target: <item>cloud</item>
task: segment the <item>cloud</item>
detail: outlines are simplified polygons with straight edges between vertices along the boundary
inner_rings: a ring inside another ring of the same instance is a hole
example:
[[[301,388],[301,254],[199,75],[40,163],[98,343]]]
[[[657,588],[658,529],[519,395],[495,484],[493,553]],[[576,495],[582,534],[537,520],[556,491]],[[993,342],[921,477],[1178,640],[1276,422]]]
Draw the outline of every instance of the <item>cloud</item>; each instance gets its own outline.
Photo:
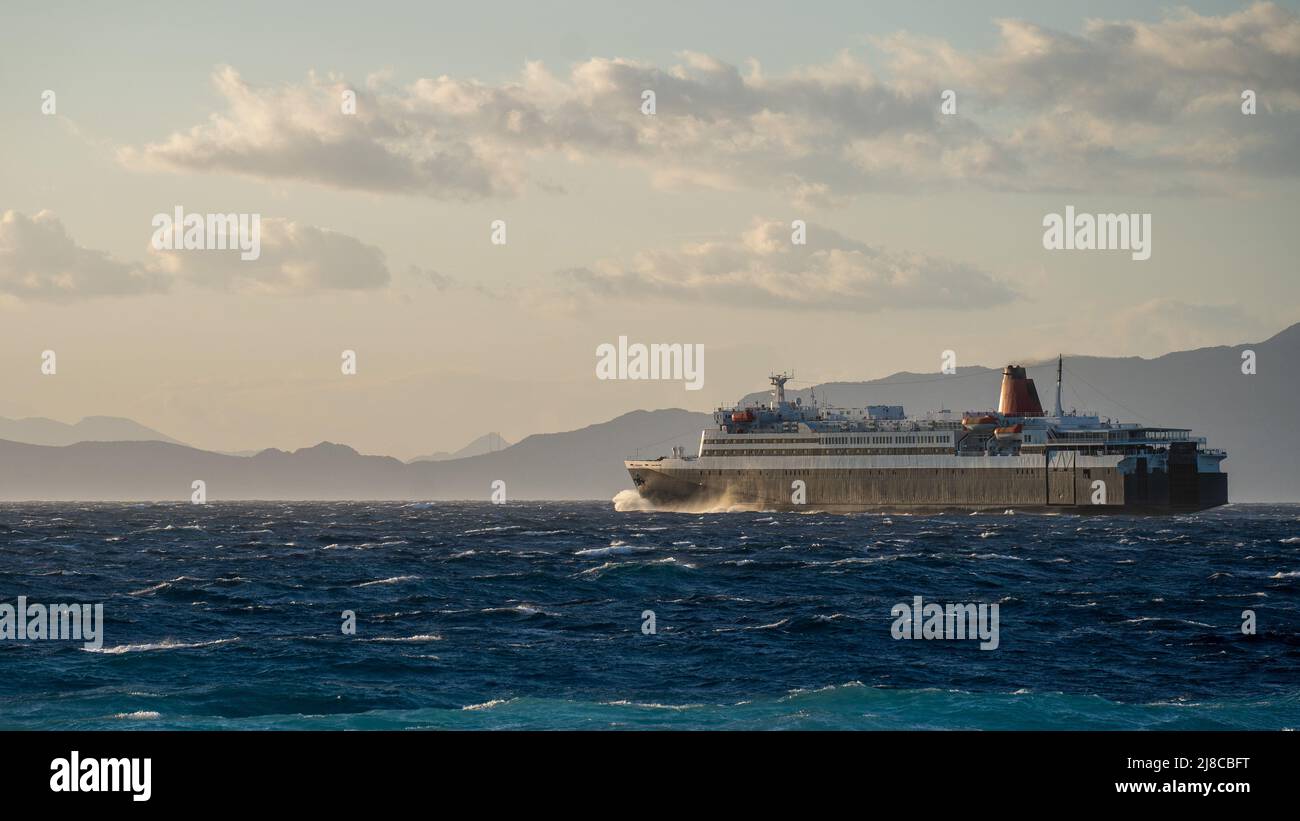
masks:
[[[1000,38],[993,50],[964,54],[941,40],[900,34],[878,40],[902,92],[920,94],[942,87],[957,90],[960,109],[997,134],[994,146],[1020,163],[1029,176],[1022,182],[1002,180],[1007,187],[1166,191],[1181,188],[1221,193],[1240,183],[1240,175],[1296,175],[1300,102],[1300,16],[1263,1],[1224,16],[1203,16],[1184,9],[1172,12],[1155,22],[1090,20],[1078,36],[1017,20],[997,20]],[[1241,113],[1241,93],[1249,88],[1258,94],[1259,114],[1249,118]]]
[[[251,294],[304,295],[333,290],[360,290],[381,288],[389,284],[390,276],[383,251],[345,234],[280,218],[262,218],[260,222],[260,255],[254,260],[241,260],[239,250],[198,250],[152,251],[151,267],[199,286]]]
[[[639,165],[658,188],[775,189],[810,207],[831,207],[867,190],[966,187],[1004,190],[1201,191],[1227,193],[1244,175],[1296,174],[1300,104],[1300,17],[1268,2],[1220,16],[1174,11],[1155,21],[1089,21],[1077,35],[1018,20],[998,20],[999,40],[987,51],[962,51],[945,40],[902,33],[874,39],[888,70],[880,77],[853,54],[841,53],[820,64],[769,77],[755,61],[743,70],[706,54],[683,52],[677,65],[659,67],[621,58],[593,58],[575,64],[562,76],[533,61],[511,82],[489,83],[444,75],[397,86],[388,75],[373,75],[358,92],[356,114],[341,114],[344,80],[310,74],[304,83],[257,87],[226,66],[213,79],[226,107],[203,123],[154,143],[119,151],[127,165],[205,172],[233,172],[268,180],[301,180],[339,188],[463,200],[518,195],[529,182],[529,161],[552,156],[579,163],[594,158]],[[1248,87],[1259,94],[1260,115],[1240,114],[1240,92]],[[957,91],[958,115],[939,113],[940,92]],[[654,116],[641,113],[644,90],[657,94]]]
[[[413,281],[423,285],[431,286],[439,292],[443,292],[459,285],[458,280],[454,277],[432,268],[410,265],[406,272],[408,277]]]
[[[830,229],[808,225],[806,246],[791,243],[791,225],[779,221],[758,219],[736,240],[688,244],[675,249],[644,251],[624,262],[604,260],[593,265],[556,272],[556,287],[563,295],[574,298],[641,299],[652,298],[685,303],[707,302],[744,307],[871,312],[887,309],[928,308],[975,308],[1000,304],[1018,298],[1015,290],[976,268],[921,254],[893,253],[846,238]]]
[[[45,210],[32,217],[11,209],[0,216],[0,295],[35,301],[69,302],[96,297],[161,293],[182,282],[203,287],[253,294],[304,295],[333,290],[377,289],[389,285],[390,277],[383,250],[341,233],[280,218],[261,218],[260,255],[256,260],[241,260],[241,250],[194,250],[172,251],[150,249],[146,260],[122,263],[103,252],[77,246],[57,216]],[[431,273],[435,285],[440,288],[449,284]]]
[[[71,238],[62,222],[50,211],[42,211],[31,217],[15,210],[7,210],[0,219],[0,293],[31,300],[66,302],[95,297],[164,292],[169,284],[167,278],[140,265],[117,261],[106,253],[81,247]]]
[[[335,78],[321,78],[312,74],[304,85],[262,89],[250,86],[232,67],[217,69],[212,81],[228,109],[184,133],[174,133],[164,142],[119,150],[119,159],[128,166],[224,173],[233,172],[266,179],[305,180],[344,189],[435,194],[446,198],[467,199],[516,190],[508,170],[508,158],[494,157],[490,145],[475,146],[471,140],[432,134],[396,111],[381,108],[391,103],[360,97],[355,115],[342,114],[342,94],[350,88]]]

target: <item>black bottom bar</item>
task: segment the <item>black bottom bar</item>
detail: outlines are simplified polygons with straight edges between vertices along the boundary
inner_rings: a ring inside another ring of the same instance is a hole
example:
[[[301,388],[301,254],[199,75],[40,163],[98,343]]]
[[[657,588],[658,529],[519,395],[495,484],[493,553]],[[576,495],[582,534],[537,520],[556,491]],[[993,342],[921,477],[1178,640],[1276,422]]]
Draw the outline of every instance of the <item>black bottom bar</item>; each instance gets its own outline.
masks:
[[[1192,797],[1204,808],[1229,809],[1264,798],[1276,805],[1290,797],[1300,743],[1294,733],[1180,732],[1156,733],[1070,733],[1064,732],[696,733],[148,732],[11,732],[0,735],[0,772],[7,797],[33,801],[32,807],[211,810],[282,804],[296,809],[401,806],[401,802],[465,802],[466,809],[497,807],[503,799],[539,808],[548,794],[560,804],[588,803],[598,788],[623,796],[602,809],[613,814],[662,802],[666,810],[682,810],[686,785],[740,805],[764,802],[775,789],[790,798],[845,798],[864,808],[883,798],[1005,807],[1179,802]],[[52,791],[52,781],[65,788],[74,750],[84,785],[105,774],[104,759],[112,759],[103,786],[112,786],[112,772],[122,773],[118,792]],[[134,801],[133,788],[142,782],[148,758],[148,800]],[[140,759],[132,781],[123,759]]]

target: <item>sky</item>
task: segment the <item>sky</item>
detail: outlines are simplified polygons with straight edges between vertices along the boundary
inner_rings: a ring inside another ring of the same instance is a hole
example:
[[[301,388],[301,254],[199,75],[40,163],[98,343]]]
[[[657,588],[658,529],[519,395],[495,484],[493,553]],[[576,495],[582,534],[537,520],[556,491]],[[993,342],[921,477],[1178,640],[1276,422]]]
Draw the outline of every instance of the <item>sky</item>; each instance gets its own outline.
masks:
[[[402,458],[459,447],[490,430],[513,442],[531,433],[576,429],[638,408],[710,409],[765,386],[768,372],[789,369],[802,384],[938,370],[946,350],[960,367],[1075,354],[1152,357],[1175,349],[1263,340],[1300,319],[1295,220],[1300,160],[1300,13],[1295,3],[491,3],[132,3],[129,7],[48,2],[5,4],[0,50],[0,417],[124,415],[197,447],[231,451],[337,442]],[[1125,250],[1045,250],[1043,219],[1070,206],[1080,213],[1151,214],[1151,258],[1140,262]],[[705,383],[597,379],[596,349],[623,336],[632,342],[704,345]],[[237,251],[157,249],[154,219],[181,206],[185,213],[259,215],[260,257],[242,261]],[[356,352],[356,374],[342,373],[342,351]],[[1243,114],[1242,91],[1254,91],[1256,113]],[[505,244],[492,243],[494,220],[505,221]],[[44,351],[56,353],[56,373],[42,373]],[[806,245],[792,242],[796,219],[806,225]]]

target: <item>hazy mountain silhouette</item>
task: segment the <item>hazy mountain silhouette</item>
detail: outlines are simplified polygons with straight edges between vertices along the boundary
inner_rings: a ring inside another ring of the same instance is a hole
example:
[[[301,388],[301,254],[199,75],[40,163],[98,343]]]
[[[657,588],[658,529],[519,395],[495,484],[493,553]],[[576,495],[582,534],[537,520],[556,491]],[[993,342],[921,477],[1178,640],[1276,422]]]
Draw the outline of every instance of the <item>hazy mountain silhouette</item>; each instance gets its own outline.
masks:
[[[41,444],[0,441],[0,500],[188,500],[194,479],[206,481],[208,501],[244,499],[490,499],[493,481],[504,480],[508,499],[607,499],[631,485],[621,463],[626,456],[667,454],[675,444],[695,450],[701,430],[712,423],[710,414],[674,410],[637,411],[575,431],[534,435],[503,449],[463,458],[405,463],[391,457],[362,455],[343,445],[325,443],[291,452],[269,449],[250,456],[213,453],[163,441],[93,441]],[[1294,377],[1294,363],[1300,361],[1300,323],[1263,342],[1178,352],[1152,359],[1066,356],[1063,405],[1132,421],[1191,428],[1229,452],[1230,497],[1236,501],[1300,501],[1300,471],[1295,469],[1294,443],[1300,440],[1300,387]],[[878,381],[816,385],[817,399],[838,405],[903,404],[913,414],[945,408],[957,411],[995,408],[1001,368],[967,367],[953,375],[900,373]],[[1028,365],[1046,407],[1054,401],[1055,361]],[[1242,374],[1242,352],[1250,348],[1257,355],[1257,374]],[[809,402],[810,389],[787,391]],[[760,391],[747,399],[766,402],[769,395]]]
[[[608,499],[629,483],[621,461],[642,445],[657,453],[675,445],[696,446],[710,415],[678,410],[634,411],[607,422],[570,432],[533,435],[504,450],[463,459],[406,464],[392,457],[361,455],[348,446],[325,443],[291,452],[269,449],[250,457],[221,454],[163,442],[85,442],[60,448],[0,441],[0,500],[189,500],[193,480],[204,480],[208,501],[247,499],[471,499],[490,500],[494,480],[506,481],[507,499]]]
[[[464,447],[454,452],[448,452],[442,451],[427,455],[411,458],[407,462],[432,461],[440,461],[465,458],[502,450],[512,445],[498,433],[492,432],[479,437]]]
[[[126,418],[106,416],[89,416],[72,425],[48,418],[36,417],[17,419],[0,418],[0,439],[33,444],[61,446],[86,441],[159,441],[180,444],[176,440],[166,435]]]

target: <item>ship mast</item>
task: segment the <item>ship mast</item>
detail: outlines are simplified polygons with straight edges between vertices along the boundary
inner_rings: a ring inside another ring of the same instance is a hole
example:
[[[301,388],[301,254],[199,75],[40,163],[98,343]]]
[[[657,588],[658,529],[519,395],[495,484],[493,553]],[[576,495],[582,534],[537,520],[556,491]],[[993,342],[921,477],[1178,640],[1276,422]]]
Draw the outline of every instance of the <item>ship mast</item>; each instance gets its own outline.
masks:
[[[1061,394],[1062,392],[1062,375],[1063,359],[1062,355],[1058,354],[1058,367],[1057,372],[1054,416],[1058,418],[1062,416]]]
[[[773,409],[779,408],[785,404],[785,384],[794,374],[790,374],[783,373],[769,375],[769,379],[774,388],[774,400]]]

